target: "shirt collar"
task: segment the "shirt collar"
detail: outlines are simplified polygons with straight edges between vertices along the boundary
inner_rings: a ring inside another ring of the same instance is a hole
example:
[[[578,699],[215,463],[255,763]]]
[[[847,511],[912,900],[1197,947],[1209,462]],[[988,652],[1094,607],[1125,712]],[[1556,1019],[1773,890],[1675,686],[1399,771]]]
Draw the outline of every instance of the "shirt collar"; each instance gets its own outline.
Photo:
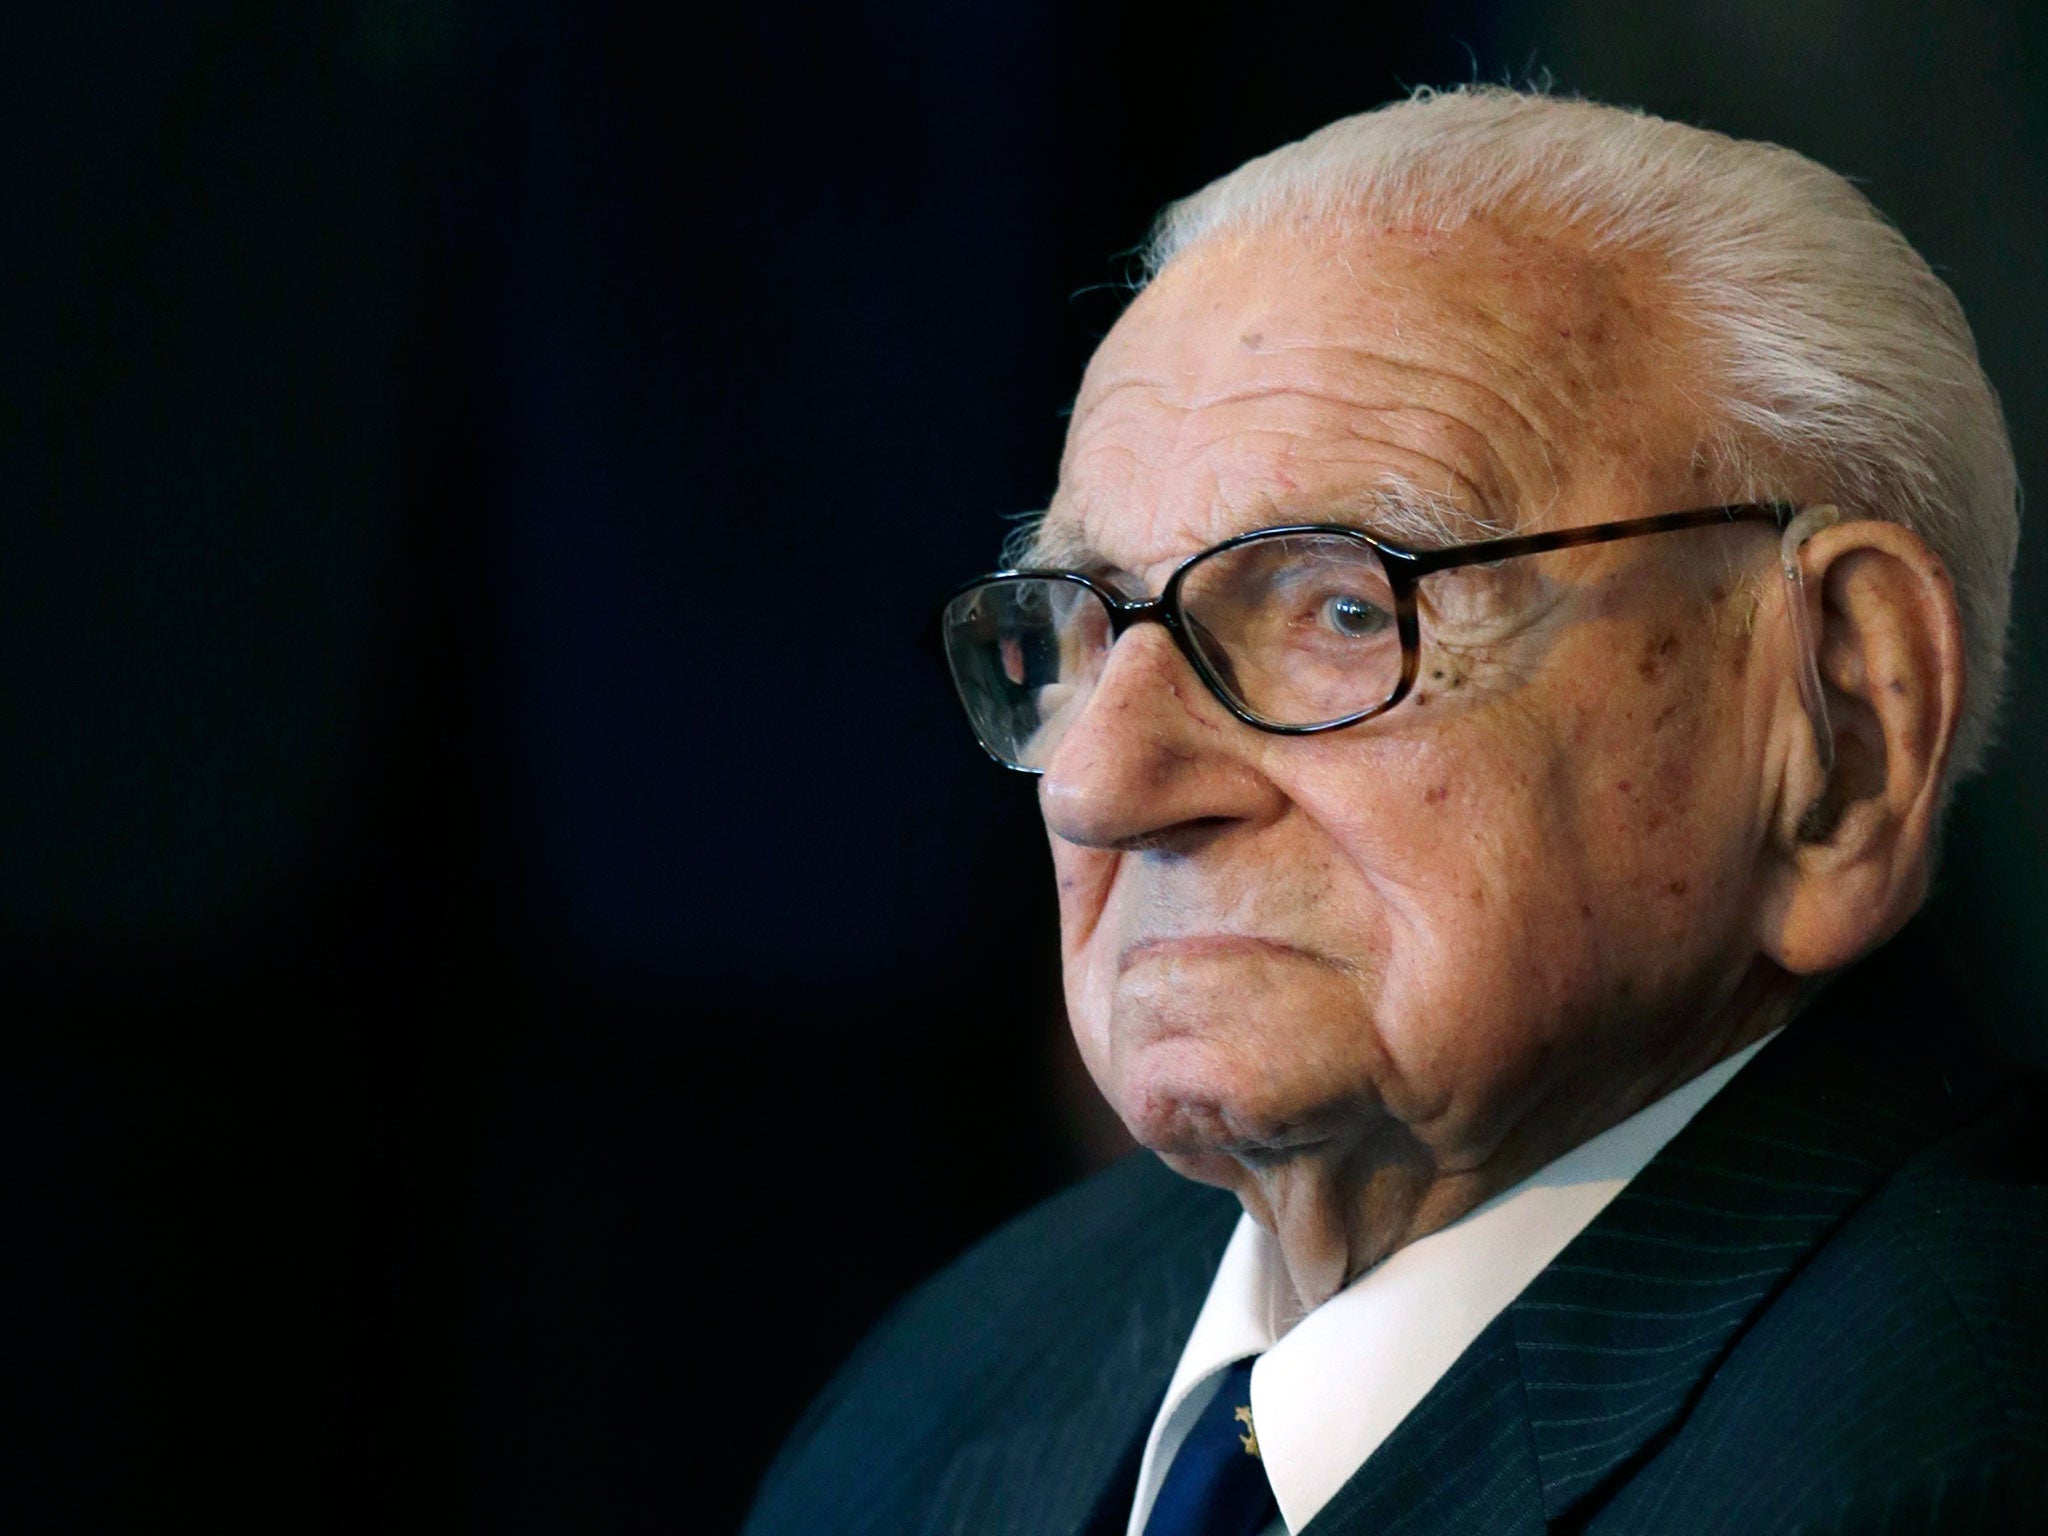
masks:
[[[1244,1356],[1259,1355],[1251,1383],[1253,1418],[1265,1467],[1287,1529],[1300,1530],[1384,1441],[1482,1331],[1768,1041],[1767,1035],[1445,1227],[1405,1246],[1288,1328],[1285,1302],[1290,1293],[1276,1242],[1247,1216],[1240,1218],[1168,1388],[1145,1448],[1130,1530],[1140,1532],[1175,1451],[1213,1388],[1216,1373]]]

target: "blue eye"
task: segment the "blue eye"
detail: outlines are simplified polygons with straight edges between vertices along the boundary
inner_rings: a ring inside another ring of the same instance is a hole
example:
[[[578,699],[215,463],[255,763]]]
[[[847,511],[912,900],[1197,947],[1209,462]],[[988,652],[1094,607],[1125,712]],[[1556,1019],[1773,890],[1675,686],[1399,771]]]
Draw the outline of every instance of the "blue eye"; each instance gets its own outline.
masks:
[[[1391,616],[1381,606],[1354,594],[1336,594],[1324,600],[1318,611],[1318,622],[1344,638],[1369,638],[1383,633],[1392,624]]]

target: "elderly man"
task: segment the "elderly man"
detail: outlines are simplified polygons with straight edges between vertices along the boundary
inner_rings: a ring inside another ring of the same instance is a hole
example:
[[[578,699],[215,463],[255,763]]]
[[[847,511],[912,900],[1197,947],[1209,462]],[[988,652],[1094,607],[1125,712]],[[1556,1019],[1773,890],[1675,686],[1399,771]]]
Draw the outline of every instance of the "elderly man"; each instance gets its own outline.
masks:
[[[1995,711],[2017,525],[2012,454],[1953,296],[1855,190],[1793,153],[1587,104],[1471,89],[1351,118],[1241,169],[1169,212],[1154,239],[1151,279],[1094,357],[1078,398],[1055,497],[1011,570],[965,587],[945,610],[946,647],[974,730],[991,755],[1038,778],[1059,889],[1067,1009],[1091,1074],[1147,1152],[1025,1217],[906,1302],[841,1373],[769,1474],[751,1532],[1752,1532],[2048,1529],[2048,1221],[2031,1118],[1940,967],[1909,938],[1829,984],[1900,931],[1926,896],[1949,792],[1983,753]]]

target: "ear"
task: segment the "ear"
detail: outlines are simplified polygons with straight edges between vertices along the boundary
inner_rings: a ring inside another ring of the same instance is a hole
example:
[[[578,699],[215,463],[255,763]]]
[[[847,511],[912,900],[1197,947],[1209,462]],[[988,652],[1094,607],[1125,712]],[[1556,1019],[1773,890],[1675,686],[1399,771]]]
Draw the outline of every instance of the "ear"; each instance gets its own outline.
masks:
[[[1784,740],[1780,794],[1771,829],[1776,866],[1770,898],[1763,905],[1760,947],[1790,973],[1808,975],[1834,970],[1860,957],[1899,929],[1925,899],[1944,796],[1944,776],[1967,681],[1961,622],[1948,573],[1919,535],[1896,523],[1860,519],[1824,530],[1806,543],[1801,562],[1834,745],[1834,769],[1825,772],[1812,725],[1791,686],[1782,691],[1775,726]]]

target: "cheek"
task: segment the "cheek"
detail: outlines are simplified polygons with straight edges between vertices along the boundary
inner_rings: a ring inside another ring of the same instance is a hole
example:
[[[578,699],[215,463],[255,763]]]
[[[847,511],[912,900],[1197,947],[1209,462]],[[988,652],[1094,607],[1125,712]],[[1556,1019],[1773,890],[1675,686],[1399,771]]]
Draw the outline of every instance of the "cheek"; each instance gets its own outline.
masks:
[[[1412,1114],[1443,1113],[1447,1133],[1479,1141],[1602,1032],[1682,995],[1719,952],[1720,917],[1736,893],[1730,849],[1740,832],[1736,739],[1712,702],[1710,641],[1659,629],[1642,638],[1626,673],[1583,671],[1584,686],[1531,687],[1433,718],[1428,731],[1380,741],[1368,762],[1336,763],[1297,789],[1296,803],[1319,806],[1329,845],[1344,852],[1357,888],[1368,891],[1383,930],[1377,1029]]]
[[[1097,930],[1114,876],[1114,855],[1102,851],[1080,848],[1054,837],[1050,840],[1063,947],[1070,954]]]
[[[1548,813],[1558,753],[1540,713],[1496,707],[1431,720],[1428,728],[1370,741],[1370,751],[1344,761],[1332,755],[1296,788],[1293,798],[1321,823],[1328,848],[1344,859],[1353,880],[1370,891],[1396,928],[1395,942],[1429,941],[1444,926],[1463,927],[1476,913],[1495,923],[1508,912],[1496,898],[1529,865],[1542,862],[1555,818]]]
[[[1679,943],[1736,894],[1755,848],[1754,786],[1757,765],[1749,763],[1737,705],[1711,635],[1654,629],[1643,639],[1630,670],[1609,694],[1575,706],[1582,755],[1569,769],[1578,826],[1589,860],[1600,872],[1606,922],[1635,928],[1643,945]]]
[[[1559,752],[1539,713],[1477,708],[1432,722],[1430,731],[1377,743],[1369,762],[1338,765],[1297,790],[1297,803],[1316,805],[1329,848],[1340,852],[1348,868],[1332,888],[1358,893],[1353,920],[1374,979],[1374,1031],[1387,1063],[1380,1091],[1394,1114],[1413,1126],[1435,1121],[1444,1146],[1475,1143],[1521,1097],[1570,1003],[1594,986],[1579,891],[1586,875],[1554,793]]]

